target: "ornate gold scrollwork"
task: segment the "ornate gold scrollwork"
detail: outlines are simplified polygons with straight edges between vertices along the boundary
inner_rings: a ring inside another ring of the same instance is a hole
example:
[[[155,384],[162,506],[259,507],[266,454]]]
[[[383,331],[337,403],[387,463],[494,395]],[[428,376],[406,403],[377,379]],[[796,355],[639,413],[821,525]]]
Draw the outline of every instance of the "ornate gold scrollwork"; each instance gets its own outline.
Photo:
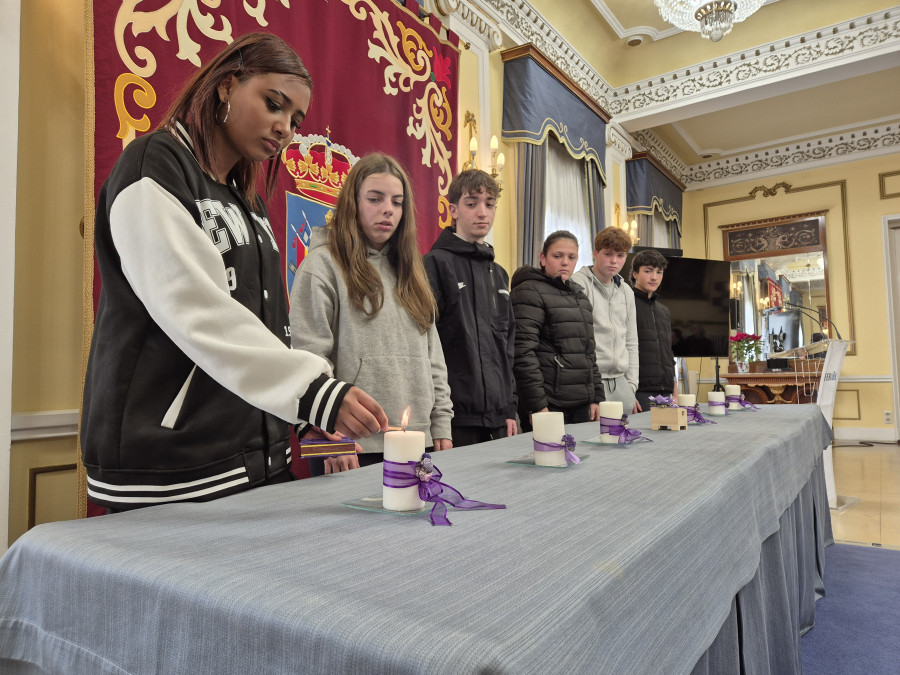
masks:
[[[145,114],[138,118],[134,117],[127,109],[125,99],[126,90],[133,86],[131,90],[134,103],[144,109],[151,109],[155,106],[157,98],[154,88],[144,79],[132,73],[126,73],[119,74],[114,87],[114,104],[120,124],[116,137],[123,140],[123,146],[135,137],[135,132],[144,132],[149,130],[151,123],[150,118]]]

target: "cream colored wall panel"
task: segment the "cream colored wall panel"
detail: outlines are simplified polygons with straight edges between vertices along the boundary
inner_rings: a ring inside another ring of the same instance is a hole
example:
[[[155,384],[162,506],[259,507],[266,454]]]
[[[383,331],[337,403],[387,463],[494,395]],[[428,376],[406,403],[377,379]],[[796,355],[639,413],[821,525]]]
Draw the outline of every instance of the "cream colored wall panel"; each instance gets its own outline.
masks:
[[[32,470],[34,492],[32,497],[34,505],[33,518],[33,525],[39,525],[45,523],[74,519],[76,515],[74,507],[77,499],[77,487],[76,470],[72,464],[43,467]]]
[[[12,412],[68,409],[80,406],[82,321],[82,240],[78,229],[83,213],[84,140],[84,3],[70,0],[30,0],[22,3],[21,26],[21,58],[19,97],[19,138],[16,235],[13,393]]]
[[[834,414],[833,418],[835,422],[842,421],[861,421],[861,416],[859,390],[855,389],[850,390],[846,389],[840,389],[836,392]]]
[[[9,515],[9,545],[27,531],[30,524],[77,518],[77,483],[74,469],[58,467],[72,467],[76,460],[75,436],[22,441],[12,443],[10,468]]]

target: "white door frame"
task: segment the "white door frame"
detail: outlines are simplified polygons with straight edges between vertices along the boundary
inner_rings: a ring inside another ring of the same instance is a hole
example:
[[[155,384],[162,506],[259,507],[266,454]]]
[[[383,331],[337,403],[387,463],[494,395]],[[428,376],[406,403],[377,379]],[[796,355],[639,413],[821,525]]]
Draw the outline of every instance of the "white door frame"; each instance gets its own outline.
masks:
[[[900,293],[900,214],[882,216],[883,232],[883,240],[885,255],[886,289],[889,336],[891,347],[893,415],[893,440],[898,440],[898,416],[900,416],[900,341]]]

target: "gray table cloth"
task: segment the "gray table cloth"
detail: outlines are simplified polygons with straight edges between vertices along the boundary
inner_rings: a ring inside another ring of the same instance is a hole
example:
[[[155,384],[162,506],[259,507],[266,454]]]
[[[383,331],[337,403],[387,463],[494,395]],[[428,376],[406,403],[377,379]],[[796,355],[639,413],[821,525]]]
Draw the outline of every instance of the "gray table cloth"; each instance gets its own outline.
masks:
[[[205,504],[173,504],[96,518],[37,526],[17,541],[0,562],[0,663],[5,673],[37,666],[51,672],[116,673],[551,673],[689,673],[711,645],[734,607],[736,594],[758,574],[763,543],[779,530],[779,521],[810,481],[832,433],[817,406],[769,406],[716,418],[717,425],[691,425],[687,431],[650,431],[650,413],[631,416],[632,425],[654,441],[626,446],[589,445],[583,440],[599,435],[598,423],[568,426],[586,460],[566,470],[507,463],[531,452],[531,434],[433,454],[445,480],[469,499],[506,504],[506,510],[448,511],[452,527],[432,527],[426,515],[407,516],[350,509],[343,502],[381,493],[381,466],[257,489]]]

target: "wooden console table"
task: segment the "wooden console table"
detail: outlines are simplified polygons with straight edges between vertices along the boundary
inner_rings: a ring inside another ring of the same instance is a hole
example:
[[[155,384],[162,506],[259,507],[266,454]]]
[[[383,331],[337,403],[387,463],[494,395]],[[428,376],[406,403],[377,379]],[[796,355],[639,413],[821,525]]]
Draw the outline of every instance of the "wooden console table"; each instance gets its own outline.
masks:
[[[728,372],[725,376],[729,384],[738,384],[747,401],[756,404],[776,404],[815,403],[818,386],[821,375],[822,359],[810,359],[804,361],[804,368],[794,371],[744,373]]]

